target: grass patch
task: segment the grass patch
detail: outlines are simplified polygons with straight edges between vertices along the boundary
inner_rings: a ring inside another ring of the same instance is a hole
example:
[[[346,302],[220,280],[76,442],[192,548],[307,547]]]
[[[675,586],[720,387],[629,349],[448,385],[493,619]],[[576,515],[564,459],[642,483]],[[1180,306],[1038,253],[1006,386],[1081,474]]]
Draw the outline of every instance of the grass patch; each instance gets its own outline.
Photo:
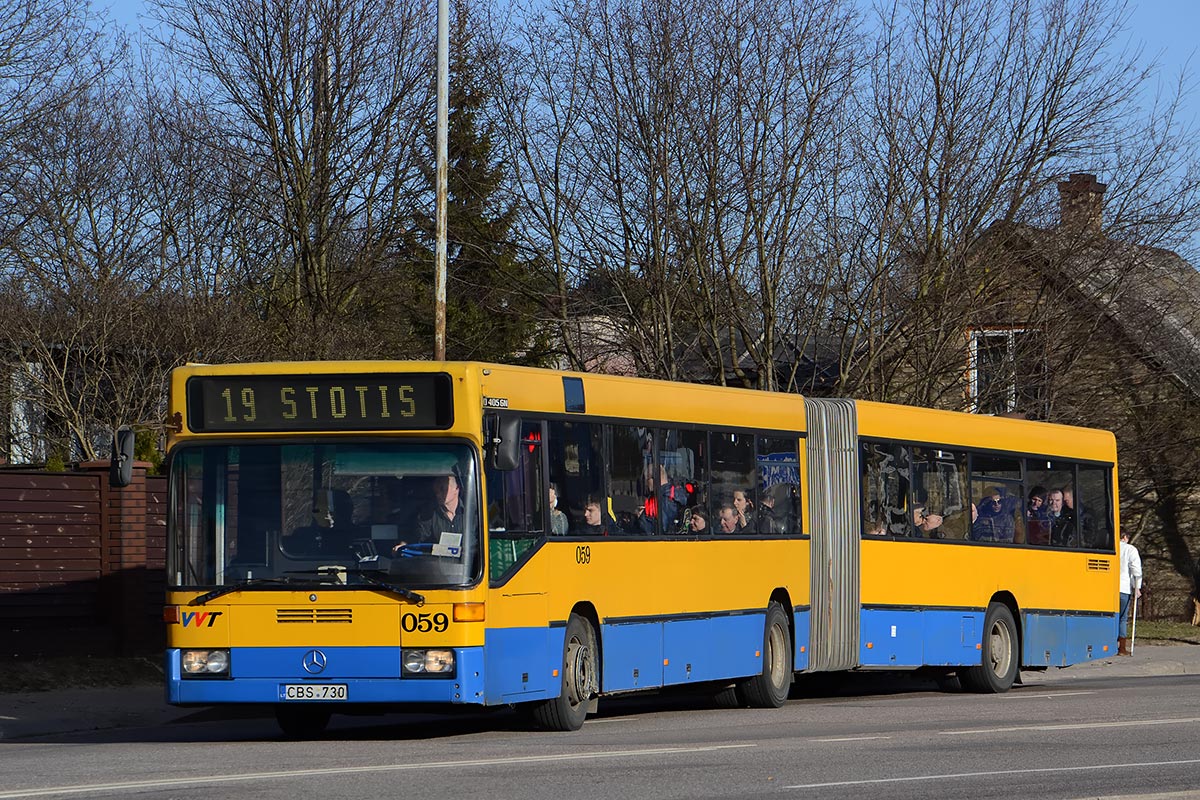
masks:
[[[1200,628],[1183,622],[1171,622],[1138,620],[1136,627],[1136,642],[1140,644],[1200,644]]]
[[[0,661],[0,693],[30,692],[85,688],[107,688],[152,685],[163,685],[163,670],[159,660],[146,657],[108,658],[51,658],[26,661]]]

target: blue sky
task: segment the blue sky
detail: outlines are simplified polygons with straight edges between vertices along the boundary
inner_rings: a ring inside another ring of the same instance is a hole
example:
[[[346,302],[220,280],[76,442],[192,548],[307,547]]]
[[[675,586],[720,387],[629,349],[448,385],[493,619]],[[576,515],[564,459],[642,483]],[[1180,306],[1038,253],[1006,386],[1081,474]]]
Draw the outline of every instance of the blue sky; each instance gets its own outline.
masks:
[[[1146,57],[1157,57],[1162,67],[1161,79],[1167,87],[1172,87],[1180,69],[1187,64],[1193,73],[1200,73],[1200,0],[1131,0],[1130,40],[1132,44],[1142,43]],[[137,28],[139,14],[145,6],[144,0],[97,0],[97,6],[108,7],[115,21],[132,28]],[[1188,108],[1193,121],[1200,120],[1200,86],[1189,99]]]
[[[1200,3],[1195,0],[1142,0],[1131,6],[1130,36],[1133,43],[1142,42],[1145,56],[1156,57],[1162,67],[1160,78],[1170,88],[1185,64],[1192,73],[1200,75]],[[1192,91],[1187,104],[1194,122],[1200,115],[1200,86]]]

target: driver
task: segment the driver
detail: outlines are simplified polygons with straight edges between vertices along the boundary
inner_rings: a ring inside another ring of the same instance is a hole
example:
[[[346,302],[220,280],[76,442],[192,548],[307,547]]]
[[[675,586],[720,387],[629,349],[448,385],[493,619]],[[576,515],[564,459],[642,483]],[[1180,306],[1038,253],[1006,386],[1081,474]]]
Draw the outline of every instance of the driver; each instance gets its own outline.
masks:
[[[465,516],[457,477],[452,474],[436,478],[433,484],[433,501],[432,508],[418,519],[415,527],[417,543],[436,543],[440,541],[442,533],[463,533]],[[393,552],[397,552],[409,542],[399,542],[393,548]]]

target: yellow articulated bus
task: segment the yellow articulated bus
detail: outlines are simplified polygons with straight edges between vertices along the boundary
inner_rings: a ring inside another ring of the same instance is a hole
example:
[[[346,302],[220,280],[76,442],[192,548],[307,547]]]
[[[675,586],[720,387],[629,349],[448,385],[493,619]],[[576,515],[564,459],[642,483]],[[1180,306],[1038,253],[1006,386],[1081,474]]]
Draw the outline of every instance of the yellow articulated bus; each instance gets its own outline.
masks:
[[[959,676],[966,689],[1003,693],[1019,670],[1061,666],[1107,655],[1117,639],[1116,443],[1106,432],[889,405],[477,363],[411,362],[306,362],[182,367],[172,376],[166,669],[169,701],[177,705],[272,704],[285,734],[306,737],[321,732],[332,714],[425,708],[515,706],[546,729],[577,730],[602,696],[692,684],[724,705],[781,706],[797,672],[931,668]]]

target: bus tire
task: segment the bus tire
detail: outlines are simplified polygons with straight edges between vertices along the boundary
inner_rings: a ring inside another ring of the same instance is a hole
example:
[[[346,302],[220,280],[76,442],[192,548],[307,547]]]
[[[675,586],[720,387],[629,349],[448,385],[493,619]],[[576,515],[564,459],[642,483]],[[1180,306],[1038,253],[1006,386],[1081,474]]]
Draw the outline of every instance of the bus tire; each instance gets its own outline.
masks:
[[[959,671],[960,680],[964,687],[971,691],[981,693],[1003,693],[1008,691],[1015,682],[1019,668],[1019,651],[1016,625],[1010,609],[1002,603],[994,602],[989,605],[985,618],[981,650],[981,664]]]
[[[277,722],[284,736],[289,739],[302,740],[317,738],[324,732],[331,718],[331,711],[325,708],[300,705],[283,705],[276,708],[275,714]]]
[[[787,698],[794,671],[793,667],[791,635],[787,616],[778,602],[771,601],[767,609],[763,641],[762,658],[763,666],[760,674],[747,679],[740,684],[740,695],[749,706],[756,708],[777,708],[782,706]]]
[[[590,623],[580,616],[572,613],[569,618],[565,635],[561,674],[562,683],[559,697],[536,703],[530,710],[534,721],[540,728],[556,731],[575,731],[581,728],[589,711],[594,709],[595,698],[598,688],[598,655],[595,632]]]

